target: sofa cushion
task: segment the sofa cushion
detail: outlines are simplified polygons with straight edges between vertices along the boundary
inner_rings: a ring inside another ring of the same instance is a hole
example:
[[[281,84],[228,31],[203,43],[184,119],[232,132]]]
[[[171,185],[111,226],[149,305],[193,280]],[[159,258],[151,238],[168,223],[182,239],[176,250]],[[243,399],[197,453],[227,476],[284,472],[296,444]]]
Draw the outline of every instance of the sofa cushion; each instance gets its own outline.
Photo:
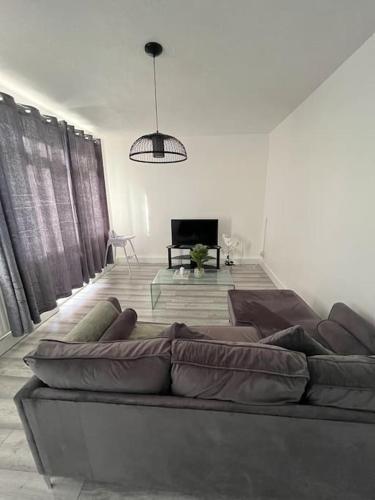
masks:
[[[292,325],[285,319],[279,315],[273,312],[261,303],[255,301],[247,300],[245,304],[243,315],[239,316],[240,321],[246,321],[246,317],[251,318],[251,323],[255,325],[263,335],[269,332],[282,330],[287,328]]]
[[[137,322],[131,334],[130,338],[131,340],[142,339],[155,338],[159,336],[169,325],[166,323],[161,323],[141,322]]]
[[[99,340],[102,341],[106,341],[127,340],[131,334],[136,324],[137,320],[137,314],[135,310],[130,308],[128,308],[123,311],[102,335]]]
[[[171,340],[176,339],[210,339],[210,337],[194,329],[188,327],[186,324],[182,323],[175,322],[163,331],[159,336],[160,337],[167,338]]]
[[[299,401],[305,389],[306,384],[309,377],[305,354],[285,350],[278,347],[258,344],[200,340],[173,340],[172,345],[172,393],[180,396],[231,401],[246,404],[282,404]]]
[[[369,354],[367,355],[375,354],[375,326],[371,324],[346,305],[342,303],[336,303],[332,308],[328,319],[319,323],[316,332],[315,337],[336,353],[341,354]]]
[[[101,301],[94,306],[90,311],[68,334],[64,336],[64,341],[79,342],[96,342],[115,320],[119,316],[120,312],[111,299],[109,300]]]
[[[314,337],[337,354],[347,354],[370,355],[375,352],[371,351],[363,344],[349,331],[341,325],[332,320],[323,320],[318,325]]]
[[[375,325],[371,323],[350,308],[350,307],[343,303],[335,303],[332,308],[328,319],[334,321],[342,326],[351,333],[358,339],[373,353],[375,353]]]
[[[308,365],[310,373],[310,382],[306,394],[307,401],[311,404],[325,406],[330,406],[349,409],[360,410],[375,411],[375,357],[355,355],[326,355],[322,356],[315,356],[308,358]]]
[[[192,327],[196,330],[206,335],[214,340],[221,340],[235,342],[258,342],[261,336],[257,328],[252,326],[242,326],[220,325],[200,325]]]
[[[35,351],[25,356],[24,360],[39,379],[52,388],[151,394],[157,394],[165,392],[170,386],[170,362],[171,352],[169,339],[150,339],[148,340],[88,343],[73,343],[50,340],[42,340]]]
[[[287,349],[304,353],[307,356],[319,355],[332,354],[332,351],[326,348],[316,340],[311,337],[301,326],[297,325],[281,331],[260,340],[259,343],[278,346]]]

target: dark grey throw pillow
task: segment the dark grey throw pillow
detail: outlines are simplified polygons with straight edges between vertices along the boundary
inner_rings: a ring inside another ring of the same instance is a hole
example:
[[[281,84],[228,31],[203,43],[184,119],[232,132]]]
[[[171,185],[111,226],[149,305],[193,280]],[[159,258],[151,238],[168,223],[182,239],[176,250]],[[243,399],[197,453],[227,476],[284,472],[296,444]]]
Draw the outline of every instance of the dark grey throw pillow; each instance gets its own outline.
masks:
[[[278,346],[289,350],[301,352],[308,356],[319,355],[332,354],[332,352],[310,336],[301,326],[297,325],[275,333],[265,338],[259,339],[259,343]]]
[[[310,382],[307,389],[306,396],[306,400],[311,404],[323,406],[330,406],[349,409],[360,410],[375,411],[375,356],[349,355],[326,355],[324,356],[314,356],[308,358],[308,364],[310,375]]]
[[[170,385],[170,371],[171,343],[169,339],[156,339],[112,342],[75,343],[47,340],[40,341],[38,348],[23,358],[25,362],[39,379],[52,388],[147,394],[158,394],[166,392]]]
[[[135,310],[130,308],[128,308],[123,311],[102,335],[99,340],[100,342],[104,341],[108,341],[127,340],[133,331],[135,327],[137,320],[137,314]]]
[[[268,345],[208,340],[172,340],[172,368],[171,372],[172,384],[172,393],[179,396],[204,399],[214,399],[254,405],[275,405],[299,402],[303,394],[309,377],[305,354],[294,352]]]
[[[160,337],[167,338],[171,340],[176,339],[210,339],[211,337],[200,332],[192,329],[187,326],[187,325],[183,323],[179,323],[175,322],[163,331],[159,336]]]
[[[122,310],[118,299],[115,297],[111,296],[106,299],[107,301],[112,303],[113,306],[117,309],[120,314]]]

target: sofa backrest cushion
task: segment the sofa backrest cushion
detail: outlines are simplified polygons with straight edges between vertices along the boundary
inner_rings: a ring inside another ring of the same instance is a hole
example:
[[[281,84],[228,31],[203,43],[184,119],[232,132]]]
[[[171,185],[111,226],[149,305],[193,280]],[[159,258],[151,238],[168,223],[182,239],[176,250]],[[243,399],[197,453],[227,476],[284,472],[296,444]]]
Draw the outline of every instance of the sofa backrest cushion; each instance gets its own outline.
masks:
[[[325,355],[323,356],[314,356],[308,358],[308,365],[310,373],[310,381],[306,393],[306,400],[311,404],[323,406],[330,406],[349,409],[360,410],[375,411],[375,357],[371,356],[351,355]]]
[[[332,351],[324,347],[321,343],[314,339],[300,326],[294,326],[259,340],[259,343],[278,346],[287,349],[304,353],[307,356],[317,355],[332,354]]]
[[[127,340],[131,334],[135,327],[137,320],[137,314],[135,310],[130,308],[127,308],[122,312],[102,335],[99,340],[102,341],[108,341]]]
[[[328,320],[320,322],[317,327],[316,338],[338,354],[369,354],[367,355],[375,354],[375,327],[345,304],[341,303],[336,303],[332,308]]]
[[[116,319],[119,316],[120,312],[114,303],[112,297],[108,300],[104,300],[97,303],[90,311],[64,338],[65,341],[76,342],[96,342],[102,335]]]
[[[172,345],[172,367],[171,374],[172,382],[171,391],[176,395],[197,398],[223,400],[246,404],[281,404],[297,402],[301,399],[309,376],[305,354],[289,351],[278,347],[258,344],[200,340],[173,340]]]
[[[158,394],[166,392],[170,385],[170,370],[171,344],[168,339],[150,339],[146,340],[88,343],[72,343],[50,340],[42,340],[35,351],[25,356],[24,360],[38,378],[50,387],[64,389],[69,389],[147,394]]]
[[[362,355],[370,355],[375,353],[369,349],[353,334],[341,325],[331,320],[322,320],[317,326],[316,332],[314,336],[317,340],[332,350],[335,354],[349,355],[353,354]]]

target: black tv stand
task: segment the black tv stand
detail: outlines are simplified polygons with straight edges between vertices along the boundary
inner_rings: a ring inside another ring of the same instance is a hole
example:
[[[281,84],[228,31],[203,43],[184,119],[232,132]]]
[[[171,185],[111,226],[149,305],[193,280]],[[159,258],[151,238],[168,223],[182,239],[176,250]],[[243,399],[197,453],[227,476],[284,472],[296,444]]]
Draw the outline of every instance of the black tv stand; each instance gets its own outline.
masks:
[[[191,260],[190,255],[190,250],[196,245],[167,245],[168,255],[168,269],[177,269],[183,264],[178,264],[174,265],[172,260],[187,260],[190,262],[183,265],[185,268],[192,269],[196,267],[195,262]],[[216,250],[216,265],[205,264],[204,267],[206,269],[220,269],[220,254],[221,246],[217,245],[206,245],[209,250]],[[189,250],[188,254],[182,255],[173,255],[171,250]]]

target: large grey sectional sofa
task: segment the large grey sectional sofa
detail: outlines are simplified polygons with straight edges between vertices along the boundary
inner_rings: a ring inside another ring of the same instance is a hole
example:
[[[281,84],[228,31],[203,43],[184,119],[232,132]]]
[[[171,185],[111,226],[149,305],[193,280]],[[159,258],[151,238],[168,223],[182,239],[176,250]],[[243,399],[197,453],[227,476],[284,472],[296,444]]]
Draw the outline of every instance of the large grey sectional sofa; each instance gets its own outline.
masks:
[[[256,326],[193,327],[198,336],[177,337],[164,334],[160,337],[141,341],[142,325],[137,326],[127,341],[100,342],[100,338],[115,321],[111,312],[96,334],[96,341],[82,343],[73,335],[65,342],[48,341],[25,359],[36,373],[16,395],[15,400],[39,472],[48,478],[55,476],[77,477],[98,481],[122,483],[127,493],[186,495],[190,498],[272,500],[374,499],[375,486],[374,464],[375,458],[375,360],[372,354],[344,355],[332,349],[332,325],[328,325],[329,340],[309,347],[326,353],[312,356],[278,347],[279,337],[269,346]],[[375,340],[375,332],[359,318],[360,337],[366,337],[367,348],[371,350]],[[355,331],[355,314],[345,309],[344,317]],[[289,342],[297,334],[295,330],[282,336]],[[166,325],[157,325],[158,336]],[[100,350],[100,362],[92,353]],[[134,368],[140,359],[143,364],[140,369]],[[351,384],[351,375],[361,386]],[[165,377],[170,381],[170,387],[164,387]],[[298,342],[304,343],[306,337],[299,335]],[[318,379],[327,377],[332,385]],[[144,382],[148,393],[141,393]],[[273,366],[265,370],[271,358]],[[148,324],[145,331],[149,334],[152,330]],[[107,371],[105,379],[100,378],[103,371]],[[320,341],[325,334],[320,328]],[[347,336],[344,349],[349,349]]]

